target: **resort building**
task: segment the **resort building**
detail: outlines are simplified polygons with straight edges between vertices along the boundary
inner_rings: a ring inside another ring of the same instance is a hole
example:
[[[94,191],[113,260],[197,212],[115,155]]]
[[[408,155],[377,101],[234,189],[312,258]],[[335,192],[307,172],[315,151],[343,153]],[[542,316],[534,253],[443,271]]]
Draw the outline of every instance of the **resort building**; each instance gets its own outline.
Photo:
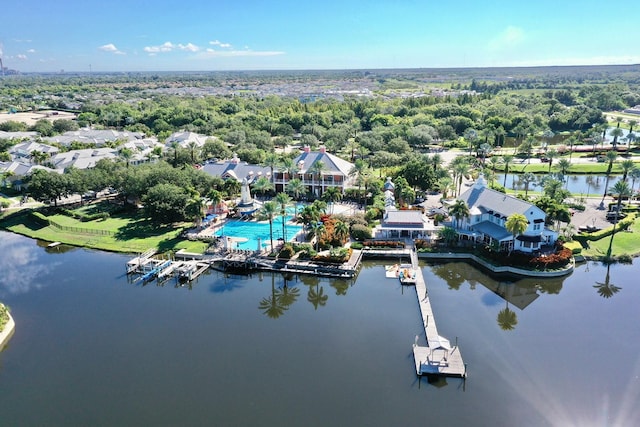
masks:
[[[374,231],[376,238],[404,238],[423,239],[430,241],[435,238],[436,233],[441,227],[435,226],[434,222],[426,217],[423,213],[422,209],[415,209],[399,210],[396,208],[394,191],[395,187],[390,178],[387,179],[384,185],[385,195],[385,211],[380,225]]]
[[[267,177],[273,184],[276,192],[284,192],[289,181],[295,178],[300,179],[307,190],[307,193],[319,198],[329,187],[338,187],[343,193],[345,188],[354,186],[354,178],[350,177],[349,172],[353,169],[353,164],[329,153],[322,146],[318,152],[313,152],[306,146],[302,153],[293,160],[296,167],[296,172],[274,169],[272,174],[271,168],[241,161],[235,154],[232,159],[205,164],[201,169],[210,174],[225,179],[232,178],[242,183],[245,179],[250,184],[261,177]]]
[[[319,198],[329,187],[338,187],[343,193],[346,187],[355,186],[355,178],[349,176],[350,172],[355,165],[336,156],[326,152],[325,147],[320,147],[318,151],[311,151],[309,146],[305,146],[302,153],[294,159],[294,164],[297,170],[295,176],[286,171],[274,170],[273,183],[277,192],[284,191],[286,185],[291,179],[296,178],[300,179],[307,189],[307,193]]]
[[[536,253],[545,247],[553,245],[556,241],[558,236],[556,232],[545,227],[546,214],[541,209],[530,203],[512,196],[499,192],[488,187],[483,175],[480,175],[474,185],[457,198],[466,203],[469,209],[469,216],[452,222],[462,239],[471,241],[475,243],[492,245],[497,243],[504,250],[515,250],[530,253]],[[515,238],[505,227],[508,216],[516,213],[524,215],[528,221],[528,226],[526,230]]]
[[[44,161],[45,161],[60,151],[57,147],[32,141],[26,141],[10,147],[9,152],[15,161],[24,161],[31,162],[34,160],[34,153],[42,153]],[[39,160],[39,163],[43,163],[43,160]]]

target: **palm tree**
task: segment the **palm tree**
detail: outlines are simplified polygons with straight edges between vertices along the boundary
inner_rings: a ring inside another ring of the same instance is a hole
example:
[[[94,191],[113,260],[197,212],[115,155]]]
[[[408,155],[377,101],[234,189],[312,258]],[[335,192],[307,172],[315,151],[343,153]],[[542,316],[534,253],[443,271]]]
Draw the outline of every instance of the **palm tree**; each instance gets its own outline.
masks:
[[[546,156],[548,158],[549,162],[548,173],[550,174],[553,161],[556,158],[560,155],[557,150],[553,149],[551,149],[547,151]]]
[[[291,199],[289,195],[285,193],[278,193],[273,201],[277,203],[280,207],[280,211],[282,223],[282,233],[283,241],[285,242],[287,241],[285,224],[286,210],[287,206],[291,203]]]
[[[608,162],[608,166],[606,171],[606,175],[605,186],[602,199],[599,208],[604,210],[604,200],[606,196],[611,172],[613,166],[613,162],[617,159],[617,151],[608,151],[605,156]]]
[[[604,282],[596,282],[596,285],[593,285],[594,288],[596,288],[599,295],[604,298],[611,298],[615,294],[620,291],[621,288],[615,285],[610,283],[610,267],[611,263],[607,261],[607,271]]]
[[[314,187],[316,186],[315,182],[319,183],[320,185],[320,189],[322,190],[322,186],[320,182],[322,178],[322,173],[327,169],[325,163],[320,160],[318,160],[313,163],[309,169],[309,172],[311,172],[314,178]],[[314,191],[314,195],[317,195],[321,193],[322,191],[321,191],[317,193]],[[318,190],[315,187],[314,190]]]
[[[520,181],[523,183],[525,191],[525,199],[528,195],[528,192],[531,184],[535,182],[536,178],[534,174],[530,172],[526,172],[520,177]]]
[[[506,189],[506,184],[507,176],[509,172],[509,166],[515,157],[512,155],[507,155],[509,154],[502,156],[502,162],[504,165],[504,173],[505,173],[503,185]]]
[[[187,144],[187,148],[189,149],[191,161],[192,164],[195,164],[198,156],[198,148],[199,150],[198,144],[194,141],[192,141]]]
[[[303,183],[300,179],[294,178],[289,181],[286,186],[285,191],[289,194],[296,200],[300,200],[301,196],[307,191]]]
[[[349,236],[349,228],[348,224],[343,221],[337,221],[334,226],[334,233],[337,239],[344,243],[348,238]]]
[[[572,165],[570,161],[566,159],[563,158],[558,161],[558,166],[562,175],[562,176],[565,181],[565,189],[568,184],[567,174]]]
[[[331,208],[331,213],[333,213],[334,204],[342,199],[343,195],[341,191],[338,187],[330,187],[326,189],[321,198],[323,200],[330,204]]]
[[[319,251],[319,246],[320,240],[324,234],[326,230],[325,224],[320,221],[316,221],[318,222],[312,223],[310,225],[311,227],[312,237],[315,237],[316,241],[316,251]]]
[[[436,172],[438,168],[442,167],[444,160],[440,154],[437,153],[432,156],[429,157],[429,162],[432,166],[435,173]]]
[[[527,229],[528,225],[528,221],[525,215],[518,213],[514,213],[507,218],[505,225],[506,230],[510,232],[513,236],[513,240],[509,254],[510,255],[512,251],[515,246],[515,239]]]
[[[638,121],[636,120],[628,120],[628,124],[630,128],[629,130],[629,134],[633,133],[634,126],[635,127],[638,123]]]
[[[616,128],[614,128],[611,132],[611,134],[614,138],[612,142],[613,151],[617,149],[617,145],[618,139],[619,137],[623,136],[623,130],[618,127]]]
[[[631,192],[633,196],[635,185],[636,180],[640,179],[640,168],[636,167],[633,167],[629,172],[629,176],[632,179]]]
[[[620,162],[620,167],[622,168],[623,174],[623,180],[626,181],[627,179],[628,173],[629,173],[631,169],[635,167],[635,164],[633,160],[629,159],[625,159]]]
[[[456,228],[459,228],[459,224],[460,220],[464,218],[468,218],[470,213],[469,208],[465,201],[461,200],[457,200],[449,209],[449,214],[456,219]]]
[[[442,196],[445,200],[448,196],[448,193],[454,189],[454,185],[452,179],[448,176],[441,178],[438,181],[437,186],[439,190],[442,194]]]
[[[270,229],[270,237],[271,251],[275,250],[274,249],[273,240],[273,231],[272,227],[274,218],[278,211],[278,204],[272,201],[266,201],[262,206],[259,211],[259,216],[268,220]]]
[[[252,185],[254,192],[260,193],[263,198],[265,193],[274,189],[273,185],[269,179],[265,177],[259,177]]]
[[[491,156],[489,160],[489,165],[491,170],[494,174],[493,176],[495,179],[495,175],[498,164],[500,164],[502,162],[502,158],[498,156]],[[491,183],[493,184],[493,179]]]
[[[271,176],[270,174],[270,179],[273,180],[273,176],[274,168],[275,168],[281,164],[281,161],[278,155],[274,152],[269,152],[266,156],[263,165],[270,168]]]
[[[131,149],[125,147],[120,150],[118,154],[125,162],[126,167],[128,168],[130,163],[130,160],[133,155],[133,153]]]
[[[207,195],[207,197],[210,201],[213,207],[215,213],[216,210],[218,206],[222,201],[223,199],[222,194],[219,190],[211,189]]]
[[[356,159],[354,165],[348,173],[348,177],[355,177],[358,184],[358,192],[360,195],[361,187],[361,183],[360,176],[367,172],[368,166],[362,159]]]
[[[453,171],[454,181],[457,180],[457,195],[459,196],[461,193],[461,189],[462,183],[464,176],[468,174],[470,168],[469,164],[465,161],[461,161],[456,163],[453,167]]]
[[[236,197],[239,192],[240,192],[242,185],[240,182],[235,179],[231,178],[224,180],[224,182],[223,187],[228,196],[232,199]]]
[[[299,290],[296,286],[289,287],[287,283],[287,279],[285,276],[283,288],[282,286],[281,291],[279,297],[279,301],[282,306],[287,308],[295,302],[299,296]]]
[[[637,136],[633,133],[631,132],[630,131],[626,137],[627,141],[628,141],[627,154],[628,156],[630,153],[631,147],[637,139]]]
[[[614,225],[610,240],[609,246],[607,252],[607,260],[609,260],[611,256],[613,240],[617,230],[618,219],[621,212],[622,199],[631,195],[631,190],[628,184],[625,180],[617,182],[612,189],[612,194],[617,197],[617,201],[616,208],[614,216]]]

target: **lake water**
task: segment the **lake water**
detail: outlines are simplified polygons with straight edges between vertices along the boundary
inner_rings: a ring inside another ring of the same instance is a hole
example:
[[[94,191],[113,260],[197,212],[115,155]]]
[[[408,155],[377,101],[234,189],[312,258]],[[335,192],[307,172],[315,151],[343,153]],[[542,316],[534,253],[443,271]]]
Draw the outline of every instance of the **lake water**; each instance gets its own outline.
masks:
[[[606,180],[605,175],[569,175],[565,177],[565,188],[577,197],[588,194],[603,194]],[[506,184],[506,188],[518,190],[524,192],[524,185],[520,182],[521,174],[507,174]],[[547,176],[546,174],[536,174],[536,182],[530,184],[529,191],[542,191],[541,180]],[[623,177],[620,175],[611,175],[609,180],[608,191],[612,189],[616,182]],[[504,180],[504,174],[496,174],[496,182],[503,186]],[[636,181],[635,186],[636,191],[640,183]],[[631,185],[631,180],[628,184]]]
[[[384,263],[366,262],[356,280],[348,282],[307,277],[290,277],[288,291],[299,296],[279,317],[266,315],[273,291],[279,293],[286,279],[281,275],[228,276],[214,272],[200,277],[191,287],[177,287],[171,280],[163,286],[132,284],[124,273],[127,256],[77,249],[48,250],[21,236],[0,232],[0,299],[10,306],[17,323],[16,333],[0,357],[0,424],[9,426],[106,425],[278,425],[421,426],[430,425],[565,426],[640,425],[640,349],[638,263],[607,268],[596,263],[584,264],[565,279],[495,280],[464,262],[422,266],[440,333],[454,343],[457,338],[469,372],[468,380],[448,379],[433,383],[416,378],[410,345],[421,329],[415,289],[401,287],[396,280],[384,279]],[[504,331],[496,319],[507,306],[516,314],[517,325]],[[610,298],[603,298],[594,286],[607,280],[621,289]]]

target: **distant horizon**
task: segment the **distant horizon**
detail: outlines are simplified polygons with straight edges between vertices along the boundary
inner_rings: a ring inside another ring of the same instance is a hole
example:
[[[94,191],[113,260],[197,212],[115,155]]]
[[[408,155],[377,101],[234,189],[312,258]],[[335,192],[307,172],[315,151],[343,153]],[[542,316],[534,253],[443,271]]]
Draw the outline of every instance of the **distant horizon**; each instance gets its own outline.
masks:
[[[335,72],[358,71],[383,71],[404,70],[408,71],[431,70],[489,70],[512,69],[516,70],[529,69],[577,68],[614,67],[640,67],[640,62],[637,63],[603,64],[550,65],[543,65],[495,66],[474,66],[458,67],[454,66],[448,67],[444,66],[440,67],[407,67],[353,68],[320,68],[298,69],[294,68],[286,69],[219,69],[179,70],[180,69],[171,70],[63,70],[23,71],[10,68],[5,66],[5,69],[19,72],[13,75],[44,74],[116,74],[139,73],[215,73],[272,72]],[[10,77],[11,75],[7,75],[4,77]]]
[[[594,0],[542,0],[532,3],[466,0],[443,2],[404,0],[374,0],[365,3],[355,0],[310,0],[302,4],[293,0],[280,0],[275,3],[252,0],[240,2],[215,2],[159,0],[152,2],[113,0],[107,3],[90,0],[66,0],[62,3],[45,0],[30,8],[19,2],[3,4],[3,24],[0,30],[0,55],[6,67],[25,73],[67,70],[104,72],[215,71],[458,68],[485,68],[638,64],[640,59],[635,29],[640,13],[640,1],[609,8]]]

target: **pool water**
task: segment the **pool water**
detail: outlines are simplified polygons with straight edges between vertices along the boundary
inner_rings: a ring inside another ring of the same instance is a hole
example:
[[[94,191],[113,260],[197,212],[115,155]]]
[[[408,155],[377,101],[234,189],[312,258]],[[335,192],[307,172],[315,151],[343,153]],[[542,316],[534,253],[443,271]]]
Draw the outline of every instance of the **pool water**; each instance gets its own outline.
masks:
[[[258,222],[252,221],[230,220],[217,230],[215,236],[222,236],[244,238],[239,241],[233,241],[232,249],[253,250],[257,250],[259,243],[262,249],[270,245],[270,227],[268,222],[264,221]],[[278,217],[273,220],[272,226],[274,245],[278,239],[292,240],[303,227],[290,222],[293,216],[285,216],[285,236],[283,236],[282,217]]]

